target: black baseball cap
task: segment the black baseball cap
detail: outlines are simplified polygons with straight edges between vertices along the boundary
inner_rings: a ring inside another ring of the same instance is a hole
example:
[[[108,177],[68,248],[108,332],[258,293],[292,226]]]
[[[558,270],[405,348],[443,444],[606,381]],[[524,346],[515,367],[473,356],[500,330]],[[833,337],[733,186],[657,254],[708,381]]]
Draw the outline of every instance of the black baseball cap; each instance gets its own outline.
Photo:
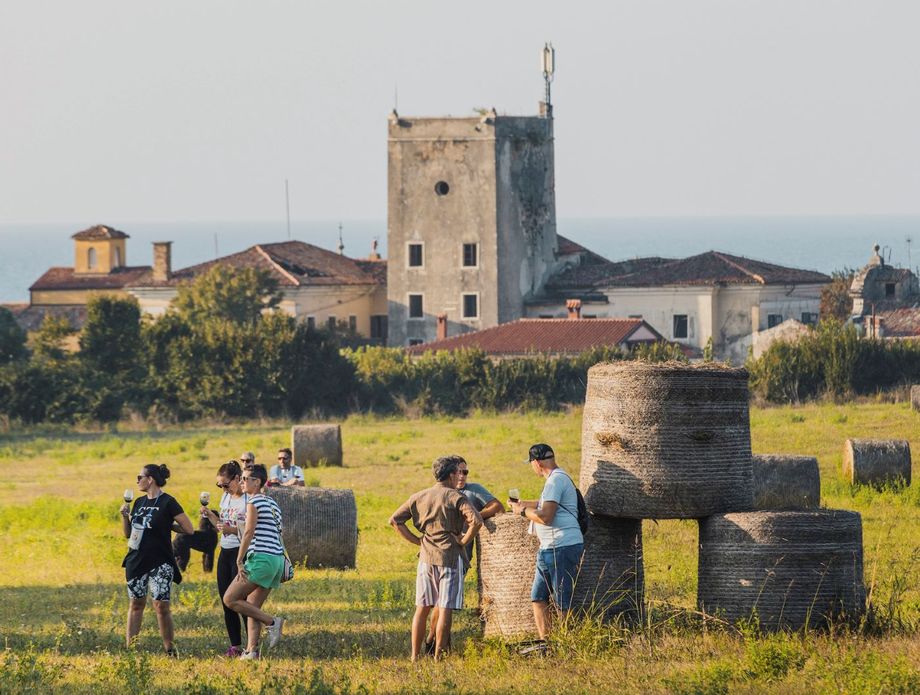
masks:
[[[530,446],[528,462],[535,460],[545,460],[550,458],[554,458],[554,451],[548,444],[542,443],[541,443]]]

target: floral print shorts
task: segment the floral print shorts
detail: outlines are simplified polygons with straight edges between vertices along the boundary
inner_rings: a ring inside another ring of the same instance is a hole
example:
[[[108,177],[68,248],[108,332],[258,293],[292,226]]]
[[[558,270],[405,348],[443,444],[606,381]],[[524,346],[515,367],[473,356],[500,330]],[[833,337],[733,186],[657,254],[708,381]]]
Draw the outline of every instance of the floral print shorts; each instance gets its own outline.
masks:
[[[127,584],[129,597],[136,600],[144,599],[148,592],[148,587],[153,599],[157,601],[169,601],[171,597],[171,587],[173,582],[174,572],[173,565],[165,563],[136,578],[128,580]]]

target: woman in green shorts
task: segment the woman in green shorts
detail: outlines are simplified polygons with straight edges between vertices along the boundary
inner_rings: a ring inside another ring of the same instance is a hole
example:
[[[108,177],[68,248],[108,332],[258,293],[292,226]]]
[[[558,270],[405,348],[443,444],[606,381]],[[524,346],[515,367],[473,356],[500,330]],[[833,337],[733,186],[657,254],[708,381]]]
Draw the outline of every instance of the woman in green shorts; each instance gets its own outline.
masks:
[[[249,496],[246,514],[245,530],[240,543],[237,564],[239,572],[223,596],[223,602],[227,607],[248,618],[247,647],[240,659],[257,659],[261,656],[258,647],[262,624],[268,627],[269,648],[274,647],[280,639],[284,619],[278,616],[272,616],[262,611],[261,607],[272,589],[279,586],[284,567],[284,551],[281,538],[283,528],[280,509],[274,500],[261,493],[267,481],[267,472],[263,465],[255,464],[252,469],[245,472],[241,478],[245,491]]]

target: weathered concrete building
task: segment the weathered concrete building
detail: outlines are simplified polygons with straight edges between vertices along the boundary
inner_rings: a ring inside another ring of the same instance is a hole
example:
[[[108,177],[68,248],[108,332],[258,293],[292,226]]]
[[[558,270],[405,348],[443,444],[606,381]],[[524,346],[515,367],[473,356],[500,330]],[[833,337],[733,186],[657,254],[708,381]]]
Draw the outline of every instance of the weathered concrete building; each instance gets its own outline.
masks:
[[[555,224],[553,126],[551,117],[499,117],[494,110],[473,118],[407,118],[391,113],[388,130],[388,291],[389,343],[396,346],[417,344],[437,338],[439,316],[442,334],[479,330],[524,317],[526,300],[539,295],[556,266],[558,252]]]
[[[866,336],[892,338],[911,338],[920,336],[920,283],[917,276],[908,268],[896,267],[886,263],[880,252],[880,247],[877,243],[873,248],[873,253],[868,262],[854,277],[849,292],[853,305],[851,320]]]

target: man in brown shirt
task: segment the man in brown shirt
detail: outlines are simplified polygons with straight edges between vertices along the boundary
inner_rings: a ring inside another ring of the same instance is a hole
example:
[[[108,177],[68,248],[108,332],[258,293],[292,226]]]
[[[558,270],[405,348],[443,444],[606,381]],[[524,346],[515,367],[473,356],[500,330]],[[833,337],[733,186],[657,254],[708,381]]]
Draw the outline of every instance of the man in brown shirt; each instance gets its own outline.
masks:
[[[463,579],[466,572],[462,548],[472,542],[482,525],[482,518],[466,497],[457,490],[460,480],[458,457],[440,457],[433,463],[433,472],[438,484],[414,494],[391,516],[390,524],[407,541],[421,547],[416,580],[416,610],[412,622],[411,635],[412,661],[416,661],[423,649],[428,615],[434,606],[440,608],[436,633],[435,658],[439,658],[449,643],[453,610],[463,608]],[[405,524],[410,518],[422,537],[415,535]]]

